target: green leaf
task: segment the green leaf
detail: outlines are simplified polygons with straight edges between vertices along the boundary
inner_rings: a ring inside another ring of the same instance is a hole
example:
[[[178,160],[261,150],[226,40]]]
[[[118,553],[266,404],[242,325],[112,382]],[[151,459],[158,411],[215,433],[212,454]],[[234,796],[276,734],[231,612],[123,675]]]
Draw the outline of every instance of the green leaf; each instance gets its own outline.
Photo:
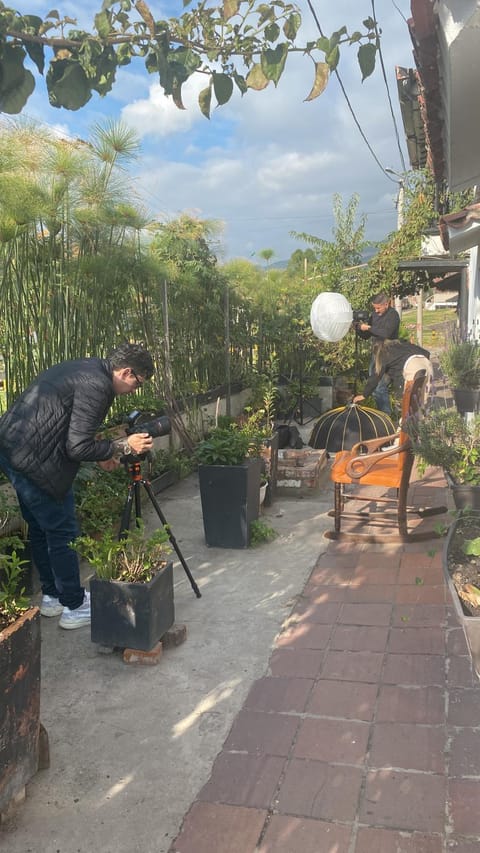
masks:
[[[219,105],[222,105],[226,103],[230,100],[233,90],[233,81],[227,74],[218,74],[214,72],[213,75],[213,84],[215,96]]]
[[[357,42],[361,40],[362,36],[362,32],[356,31],[350,36],[350,43],[352,44]]]
[[[117,50],[117,61],[120,66],[126,65],[131,62],[132,54],[132,47],[126,43],[119,46]]]
[[[304,101],[311,101],[318,97],[324,90],[328,82],[330,71],[329,63],[323,62],[315,62],[315,77],[313,86],[308,96]]]
[[[331,70],[335,70],[338,64],[340,57],[340,52],[337,44],[328,54],[327,54],[325,58]]]
[[[223,17],[226,22],[232,17],[238,13],[239,8],[240,4],[239,0],[223,0]]]
[[[283,25],[283,32],[286,38],[290,41],[294,41],[294,40],[301,25],[301,15],[297,12],[292,12]]]
[[[211,99],[212,89],[211,85],[210,85],[201,91],[198,97],[198,101],[200,109],[203,115],[208,119],[210,119]]]
[[[43,75],[45,62],[44,49],[42,45],[33,43],[25,43],[25,48],[30,58],[34,63],[38,69],[39,73]]]
[[[275,42],[278,38],[280,33],[280,29],[277,23],[273,22],[266,27],[264,31],[266,39],[271,43]]]
[[[49,11],[47,15],[46,16],[47,19],[55,19],[60,20],[60,16],[57,10],[54,9],[54,10]]]
[[[265,75],[260,64],[256,63],[251,68],[246,78],[246,83],[247,87],[259,91],[265,89],[268,85],[270,81]]]
[[[288,55],[288,47],[285,43],[277,45],[276,49],[271,49],[267,48],[261,55],[261,67],[264,74],[268,79],[273,81],[276,86],[285,67],[286,60]]]
[[[247,84],[244,77],[234,70],[233,75],[233,80],[243,96],[247,91]]]
[[[369,17],[364,20],[363,21],[363,25],[369,30],[370,30],[374,29],[376,21],[371,17]]]
[[[109,11],[103,11],[97,14],[96,14],[94,19],[96,28],[98,33],[101,38],[107,38],[110,33],[112,29],[111,22],[111,17]]]
[[[91,87],[84,71],[78,62],[73,60],[54,60],[50,66],[46,80],[51,105],[58,108],[62,107],[74,111],[84,106],[91,98]]]
[[[376,53],[376,49],[375,45],[371,43],[368,43],[360,46],[357,54],[360,67],[362,74],[362,82],[373,73],[375,67]]]
[[[318,49],[322,51],[326,54],[330,51],[330,43],[329,39],[323,36],[317,40],[316,45]]]
[[[3,53],[0,63],[0,111],[9,114],[16,114],[20,113],[35,88],[35,82],[32,73],[25,69],[23,63],[26,53],[20,46],[14,46],[6,43],[3,48]]]

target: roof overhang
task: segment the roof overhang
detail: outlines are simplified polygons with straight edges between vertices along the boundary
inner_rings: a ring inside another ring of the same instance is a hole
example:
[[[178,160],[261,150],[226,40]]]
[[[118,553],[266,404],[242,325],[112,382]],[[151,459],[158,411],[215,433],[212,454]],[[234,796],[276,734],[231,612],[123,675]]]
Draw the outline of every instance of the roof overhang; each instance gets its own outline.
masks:
[[[446,179],[450,190],[457,191],[480,184],[480,159],[478,145],[480,134],[480,111],[478,107],[478,81],[480,77],[480,51],[479,47],[480,3],[475,0],[411,0],[412,17],[408,23],[414,49],[414,56],[420,84],[419,101],[425,131],[428,164],[437,180]]]

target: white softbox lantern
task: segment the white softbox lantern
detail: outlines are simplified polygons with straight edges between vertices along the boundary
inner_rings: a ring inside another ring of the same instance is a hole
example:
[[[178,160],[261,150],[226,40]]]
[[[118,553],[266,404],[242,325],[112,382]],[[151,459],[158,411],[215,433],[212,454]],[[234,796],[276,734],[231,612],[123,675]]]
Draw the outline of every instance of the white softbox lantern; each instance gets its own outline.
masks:
[[[353,313],[349,302],[342,294],[333,292],[323,292],[318,295],[311,306],[310,319],[311,326],[315,336],[324,341],[331,342],[336,342],[341,340],[349,330],[351,326],[353,318]]]

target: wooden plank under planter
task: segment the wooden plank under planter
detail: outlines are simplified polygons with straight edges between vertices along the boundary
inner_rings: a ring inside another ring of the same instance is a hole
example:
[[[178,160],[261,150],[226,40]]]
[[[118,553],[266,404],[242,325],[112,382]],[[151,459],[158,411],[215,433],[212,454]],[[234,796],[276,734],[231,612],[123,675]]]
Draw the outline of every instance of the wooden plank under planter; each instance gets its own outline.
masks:
[[[28,610],[11,625],[0,632],[0,812],[5,811],[12,799],[20,793],[38,769],[40,718],[40,610],[36,607]]]
[[[455,531],[462,519],[458,518],[450,525],[444,545],[443,554],[443,566],[446,582],[452,598],[454,609],[459,622],[462,625],[476,674],[480,679],[480,616],[468,616],[464,611],[456,588],[449,571],[449,562],[448,557],[450,544],[455,534]]]
[[[174,623],[173,563],[170,561],[146,583],[106,580],[93,577],[90,582],[91,604],[91,641],[109,647],[129,648],[149,652]]]
[[[204,528],[206,544],[211,547],[238,548],[247,548],[250,543],[250,523],[259,517],[260,507],[259,498],[260,490],[261,458],[247,459],[243,465],[200,465],[198,469]]]

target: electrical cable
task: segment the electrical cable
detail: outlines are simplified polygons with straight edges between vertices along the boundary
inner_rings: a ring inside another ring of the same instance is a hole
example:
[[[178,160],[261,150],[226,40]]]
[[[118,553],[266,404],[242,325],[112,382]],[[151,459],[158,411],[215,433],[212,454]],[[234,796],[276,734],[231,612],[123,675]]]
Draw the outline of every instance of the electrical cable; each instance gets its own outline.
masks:
[[[379,56],[383,79],[385,84],[389,106],[393,124],[402,167],[402,172],[406,173],[406,166],[403,153],[400,142],[400,138],[396,118],[394,112],[386,73],[381,46],[380,35],[377,24],[375,5],[375,0],[371,0],[372,12],[372,16],[375,23],[375,31],[377,38],[377,48]]]
[[[353,119],[362,138],[376,163],[387,178],[393,183],[399,183],[395,179],[391,177],[381,163],[366,136],[354,111],[351,103],[349,99],[337,68],[334,71],[346,102]],[[307,0],[307,4],[310,10],[321,36],[325,37],[318,18],[312,4],[311,0]]]

